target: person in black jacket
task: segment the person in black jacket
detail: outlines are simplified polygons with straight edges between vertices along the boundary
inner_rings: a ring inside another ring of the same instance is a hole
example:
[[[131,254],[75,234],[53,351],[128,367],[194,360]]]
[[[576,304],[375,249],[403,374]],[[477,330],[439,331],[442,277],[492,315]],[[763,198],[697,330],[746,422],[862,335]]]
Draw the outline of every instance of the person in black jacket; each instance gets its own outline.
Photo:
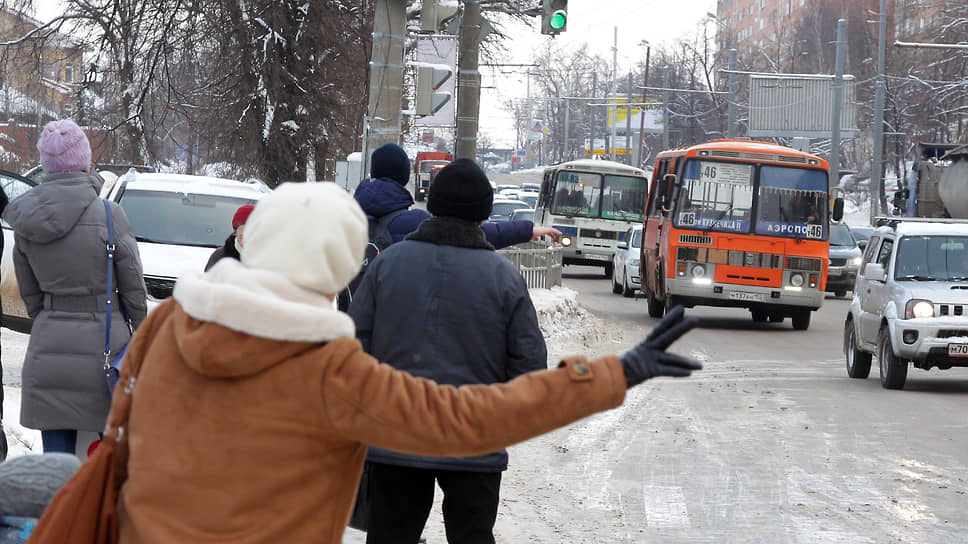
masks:
[[[254,207],[253,205],[244,205],[239,207],[233,216],[232,225],[233,231],[227,238],[223,246],[219,247],[214,250],[206,264],[204,270],[207,271],[219,260],[224,257],[229,257],[240,261],[240,248],[243,242],[243,233],[245,224]]]
[[[390,246],[368,267],[349,310],[364,349],[373,356],[411,374],[454,386],[505,382],[527,372],[547,368],[547,351],[525,280],[507,259],[496,253],[479,226],[490,214],[494,194],[484,173],[472,160],[458,159],[442,169],[431,184],[426,207],[433,217],[422,222],[404,241]],[[439,458],[404,454],[373,448],[368,452],[366,473],[369,496],[368,544],[417,542],[431,509],[436,481],[444,491],[444,519],[448,541],[452,544],[493,543],[502,471],[508,466],[506,450],[469,458]]]
[[[2,361],[0,361],[0,461],[5,460],[8,450],[8,446],[5,433],[3,426],[3,399],[4,401]],[[0,216],[4,212],[9,200],[2,188],[0,188]],[[0,254],[2,254],[4,249],[4,243],[3,236],[0,234]],[[2,305],[0,305],[0,322],[2,322],[3,313],[2,312]]]
[[[406,152],[399,146],[393,143],[386,143],[377,148],[371,155],[370,179],[363,180],[354,193],[354,197],[366,214],[378,219],[388,214],[401,210],[407,210],[393,218],[388,225],[394,243],[398,242],[411,232],[415,231],[421,222],[430,217],[430,213],[420,209],[409,209],[414,203],[412,196],[406,187],[409,181],[411,164]],[[551,227],[536,226],[530,221],[520,220],[496,223],[485,223],[482,228],[488,241],[497,249],[539,238],[540,236],[549,235],[556,238],[561,236],[561,232]]]

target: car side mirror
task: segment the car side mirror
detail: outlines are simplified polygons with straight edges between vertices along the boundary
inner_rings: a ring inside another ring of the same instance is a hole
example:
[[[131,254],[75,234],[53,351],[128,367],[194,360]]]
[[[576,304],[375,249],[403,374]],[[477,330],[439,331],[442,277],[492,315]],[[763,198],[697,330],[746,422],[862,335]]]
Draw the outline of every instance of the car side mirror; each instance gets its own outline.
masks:
[[[626,242],[622,241],[620,242],[618,242],[617,247],[618,249],[622,249],[623,250],[628,249],[628,245]]]
[[[844,201],[842,197],[835,198],[832,214],[832,219],[838,222],[842,220],[844,212]]]
[[[862,240],[857,242],[858,247],[862,250],[862,251],[866,249],[867,245],[867,241],[866,240]]]
[[[883,266],[879,263],[868,263],[864,270],[864,277],[868,279],[883,282],[886,278],[886,272]]]

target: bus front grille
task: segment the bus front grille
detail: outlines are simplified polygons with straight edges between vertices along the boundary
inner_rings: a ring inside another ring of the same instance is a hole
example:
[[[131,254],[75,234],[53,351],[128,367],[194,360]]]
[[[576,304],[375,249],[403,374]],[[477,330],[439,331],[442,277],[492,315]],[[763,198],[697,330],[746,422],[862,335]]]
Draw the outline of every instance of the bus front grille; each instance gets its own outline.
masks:
[[[579,229],[579,236],[584,239],[593,240],[599,239],[600,240],[618,240],[620,233],[616,231],[610,231],[598,229]]]

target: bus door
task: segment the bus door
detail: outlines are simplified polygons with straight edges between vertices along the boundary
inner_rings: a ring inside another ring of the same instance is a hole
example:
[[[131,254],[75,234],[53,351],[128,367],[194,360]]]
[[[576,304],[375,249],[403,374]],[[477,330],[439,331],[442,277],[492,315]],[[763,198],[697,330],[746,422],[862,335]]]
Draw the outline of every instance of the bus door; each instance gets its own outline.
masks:
[[[644,288],[648,288],[660,296],[658,278],[662,277],[661,262],[661,234],[663,229],[664,207],[670,200],[672,185],[672,178],[667,176],[670,172],[670,166],[674,159],[668,158],[659,161],[658,166],[655,170],[646,210],[645,222],[641,247],[640,270],[640,280]]]
[[[535,223],[542,225],[551,226],[547,216],[553,199],[552,198],[555,188],[555,179],[556,169],[552,168],[547,168],[544,172],[538,199],[536,206]]]

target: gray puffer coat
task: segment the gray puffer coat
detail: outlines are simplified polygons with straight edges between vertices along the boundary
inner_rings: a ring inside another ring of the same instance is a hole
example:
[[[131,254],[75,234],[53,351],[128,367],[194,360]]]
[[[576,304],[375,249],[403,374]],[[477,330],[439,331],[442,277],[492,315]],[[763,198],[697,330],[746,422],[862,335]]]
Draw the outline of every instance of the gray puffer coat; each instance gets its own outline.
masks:
[[[21,424],[32,429],[102,431],[111,404],[103,373],[106,318],[107,223],[105,209],[98,194],[102,181],[97,175],[75,173],[49,174],[40,185],[10,202],[3,215],[14,231],[13,261],[20,291],[28,313],[34,320],[23,366]],[[146,316],[146,295],[138,247],[128,219],[121,207],[111,201],[115,241],[115,286],[134,325],[139,325]],[[112,315],[111,348],[114,353],[127,343],[130,336],[116,302]]]

